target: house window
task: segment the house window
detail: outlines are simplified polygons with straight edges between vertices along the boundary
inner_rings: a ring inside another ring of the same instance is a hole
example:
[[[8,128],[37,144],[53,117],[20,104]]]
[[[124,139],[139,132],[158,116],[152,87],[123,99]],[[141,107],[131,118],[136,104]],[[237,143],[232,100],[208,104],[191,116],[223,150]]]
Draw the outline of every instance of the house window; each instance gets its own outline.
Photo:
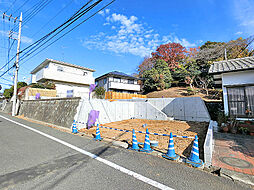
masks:
[[[229,114],[230,116],[247,117],[254,117],[254,86],[248,86],[244,87],[235,87],[227,88],[228,98],[228,102]]]
[[[103,84],[106,84],[107,80],[107,78],[103,79]]]
[[[57,67],[57,71],[63,72],[63,67],[59,66]]]
[[[121,82],[121,78],[113,77],[113,81],[115,82],[119,82],[120,83]]]
[[[71,90],[67,90],[67,98],[73,97],[73,92],[75,91]]]
[[[134,84],[134,80],[132,79],[128,79],[128,84]]]

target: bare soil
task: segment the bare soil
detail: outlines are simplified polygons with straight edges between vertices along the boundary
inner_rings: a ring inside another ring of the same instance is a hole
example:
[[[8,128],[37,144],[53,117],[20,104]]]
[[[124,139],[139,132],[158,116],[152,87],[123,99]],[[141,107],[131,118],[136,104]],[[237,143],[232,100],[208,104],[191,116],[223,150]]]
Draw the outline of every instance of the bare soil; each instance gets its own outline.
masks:
[[[212,95],[212,91],[211,89],[209,95],[205,94],[207,93],[201,89],[195,88],[195,89],[200,91],[197,94],[193,95],[188,95],[187,88],[185,87],[171,87],[171,88],[164,90],[160,91],[156,91],[148,93],[147,96],[149,98],[163,98],[161,97],[167,98],[184,97],[201,97],[202,99],[207,101],[212,100],[219,100],[215,98],[217,97],[218,99],[218,96]]]
[[[203,146],[208,126],[208,123],[204,122],[196,122],[174,121],[162,121],[154,120],[132,119],[128,119],[130,120],[125,120],[106,124],[102,125],[105,126],[119,129],[130,130],[134,129],[137,131],[145,131],[147,127],[150,133],[170,134],[171,131],[175,135],[195,137],[197,134],[199,139],[199,144],[200,158],[203,159]],[[118,131],[102,128],[100,128],[102,138],[128,142],[131,146],[132,140],[132,133],[128,132],[124,132]],[[180,138],[176,137],[174,140],[174,144],[176,153],[184,157],[188,157],[191,151],[193,139]],[[153,135],[149,135],[150,140],[155,140],[159,142],[159,144],[156,150],[166,153],[168,148],[169,137],[163,136]],[[96,131],[96,127],[88,129],[82,129],[79,131],[87,134],[95,136]],[[144,142],[145,134],[137,133],[136,134],[138,142]],[[141,127],[143,124],[147,124],[146,128]]]

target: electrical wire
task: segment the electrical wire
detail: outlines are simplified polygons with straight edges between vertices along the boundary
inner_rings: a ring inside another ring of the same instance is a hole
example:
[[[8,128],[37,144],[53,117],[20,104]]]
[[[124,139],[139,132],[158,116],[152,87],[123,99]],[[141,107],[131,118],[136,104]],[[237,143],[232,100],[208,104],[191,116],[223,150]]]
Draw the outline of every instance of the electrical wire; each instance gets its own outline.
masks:
[[[0,78],[3,76],[9,71],[13,68],[15,67],[15,63],[13,66],[8,69],[3,73],[0,75]]]
[[[8,12],[13,6],[16,2],[18,0],[14,0],[11,5],[5,12]]]
[[[41,41],[45,40],[47,38],[52,34],[57,31],[57,30],[63,26],[67,23],[69,22],[79,14],[80,14],[79,12],[86,7],[89,3],[93,1],[94,0],[89,0],[86,4],[82,6],[79,10],[74,13],[71,18],[70,18],[62,24],[46,35],[32,44],[28,46],[24,49],[19,52],[19,54],[23,53],[24,51],[33,46],[37,44],[37,43],[41,43]],[[17,54],[11,58],[7,63],[0,68],[0,70],[1,70],[13,60],[16,58]],[[5,42],[4,45],[5,47]],[[5,26],[4,24],[3,26]]]
[[[39,43],[47,38],[52,34],[54,33],[59,29],[72,20],[73,20],[73,18],[77,15],[78,15],[79,12],[84,8],[91,2],[94,0],[90,0],[77,11],[76,12],[74,15],[62,24],[47,34],[32,44],[23,49],[20,53],[22,53],[29,48]]]
[[[32,53],[27,52],[20,57],[20,61],[23,60],[24,58],[22,59],[22,56],[23,58],[26,54],[26,57],[30,55],[38,49],[44,45],[53,38],[61,32],[72,24],[85,14],[101,2],[103,0],[99,0],[96,2],[95,3],[84,10],[76,17],[75,18],[75,19],[63,28],[55,34],[49,39],[41,45],[38,47],[35,46],[35,47],[31,49],[37,48],[31,52]],[[31,51],[30,49],[29,51]]]
[[[9,82],[13,82],[13,81],[6,79],[2,77],[1,79]]]
[[[28,15],[24,17],[24,19],[22,23],[22,27],[26,25],[27,23],[28,22],[42,10],[51,2],[53,1],[51,0],[42,0],[38,3],[34,5],[32,9]],[[19,30],[18,29],[18,26],[17,26],[12,29],[15,31]]]
[[[97,11],[92,15],[91,16],[84,20],[80,23],[71,29],[55,40],[49,44],[40,51],[38,52],[34,55],[25,61],[31,60],[30,59],[37,55],[42,51],[44,50],[51,45],[63,37],[76,28],[88,20],[94,16],[99,12],[106,8],[107,7],[115,1],[117,0],[112,0],[112,1],[99,10]],[[22,65],[26,62],[24,62],[19,65]],[[21,59],[21,61],[27,57],[27,55],[25,58]]]
[[[251,42],[247,43],[245,47],[237,54],[235,58],[236,58],[244,51],[245,51],[248,46],[252,44],[254,40],[254,36],[252,36],[253,39],[249,41]]]
[[[37,34],[54,19],[62,12],[65,10],[63,9],[65,9],[70,5],[72,4],[74,0],[70,0],[67,5],[66,5],[55,15],[46,23],[35,33],[33,34],[31,38],[32,38]]]
[[[22,5],[13,12],[13,15],[19,11],[26,3],[29,3],[27,2],[31,0],[26,0]]]
[[[103,0],[99,0],[84,10],[82,12],[81,10],[87,6],[92,0],[91,0],[83,6],[69,19],[65,22],[49,33],[43,37],[27,47],[18,53],[25,53],[20,57],[23,58],[19,61],[22,61],[33,53],[50,40],[61,32],[75,22],[85,14],[101,2]],[[97,11],[86,19],[81,22],[77,25],[73,27],[73,28],[66,32],[61,36],[49,44],[41,50],[31,57],[26,60],[27,61],[45,49],[60,39],[73,30],[88,20],[94,16],[99,12],[107,7],[115,1],[116,0],[112,0],[111,2],[106,5],[102,8]],[[55,33],[55,32],[66,24],[68,23],[70,23],[69,24],[59,31],[55,35],[38,47],[37,48],[38,44],[39,44],[51,35]],[[2,74],[1,73],[0,78],[15,66],[15,64]],[[15,55],[10,61],[14,59],[17,56]],[[31,52],[32,48],[33,49],[36,48],[35,50]],[[21,63],[24,64],[25,62]],[[27,52],[24,51],[27,50]],[[3,65],[2,69],[4,67]]]
[[[5,85],[12,86],[12,84],[1,83],[0,81],[0,84]]]

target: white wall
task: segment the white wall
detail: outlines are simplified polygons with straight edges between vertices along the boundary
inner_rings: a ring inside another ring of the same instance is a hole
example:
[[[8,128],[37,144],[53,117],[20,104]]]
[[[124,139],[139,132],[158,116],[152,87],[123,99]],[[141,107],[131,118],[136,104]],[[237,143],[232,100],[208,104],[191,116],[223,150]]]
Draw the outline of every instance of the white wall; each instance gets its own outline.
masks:
[[[226,86],[235,85],[241,85],[250,84],[254,84],[254,70],[250,70],[248,71],[233,72],[227,73],[223,73],[222,76],[222,86],[223,92],[224,110],[225,114],[227,114],[229,113],[228,106],[228,100]]]
[[[166,114],[165,114],[159,110],[149,103],[147,102],[139,102],[121,101],[117,101],[111,102],[107,100],[93,99],[89,100],[83,99],[80,102],[79,106],[77,109],[77,113],[74,119],[79,122],[84,122],[84,124],[78,124],[78,128],[82,128],[86,127],[86,124],[88,120],[88,116],[91,110],[95,110],[100,111],[99,118],[99,123],[101,124],[118,121],[125,120],[133,118],[141,119],[162,120],[166,120],[167,118]]]
[[[139,92],[140,90],[140,86],[141,85],[137,84],[137,80],[134,80],[134,84],[128,84],[128,79],[121,78],[121,82],[115,82],[113,81],[113,77],[107,77],[106,80],[106,84],[104,84],[104,78],[99,80],[100,81],[96,81],[98,82],[98,86],[105,87],[103,88],[107,91],[111,91],[109,90],[114,89],[122,90],[127,92],[130,91],[134,91]]]
[[[59,81],[75,83],[84,84],[91,85],[89,84],[94,84],[95,81],[93,76],[93,72],[86,70],[68,66],[63,65],[55,63],[48,63],[50,64],[40,70],[37,73],[33,74],[37,76],[35,77],[32,77],[34,81],[34,78],[37,80],[32,82],[37,82],[42,79],[55,80]],[[62,71],[58,71],[58,67],[60,67],[64,70]],[[86,72],[86,75],[84,75],[84,72]]]
[[[151,98],[145,99],[139,98],[141,99],[135,99],[127,100],[125,101],[138,102],[146,102],[150,103],[156,108],[162,112],[168,117],[169,117],[180,120],[191,121],[197,121],[201,122],[204,121],[209,122],[210,120],[210,116],[205,104],[203,100],[199,97],[186,97],[182,98]]]
[[[59,97],[67,97],[67,90],[73,90],[73,97],[80,97],[89,98],[89,86],[81,85],[80,85],[72,84],[74,85],[62,83],[57,82],[59,83],[54,84],[56,85],[57,95]]]
[[[226,73],[222,74],[222,84],[223,86],[228,85],[235,85],[250,84],[254,84],[254,70],[249,70],[251,71],[244,71],[236,72]]]
[[[112,89],[128,90],[133,91],[140,91],[140,85],[136,84],[132,84],[124,83],[115,82],[111,81],[113,82],[109,82],[109,88]]]

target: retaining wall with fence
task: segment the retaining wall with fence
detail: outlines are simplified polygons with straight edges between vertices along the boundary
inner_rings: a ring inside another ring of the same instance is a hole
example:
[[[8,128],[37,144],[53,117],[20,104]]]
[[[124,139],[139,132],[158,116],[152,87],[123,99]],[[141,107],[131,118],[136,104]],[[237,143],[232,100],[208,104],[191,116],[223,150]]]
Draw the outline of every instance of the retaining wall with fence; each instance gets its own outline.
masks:
[[[210,116],[201,98],[196,97],[194,98],[167,98],[145,99],[140,99],[124,100],[112,101],[97,99],[90,99],[92,100],[77,98],[61,98],[41,100],[29,100],[21,101],[19,109],[19,115],[23,115],[26,117],[62,126],[70,128],[73,120],[78,120],[86,122],[88,121],[88,116],[91,110],[95,110],[100,111],[99,120],[101,124],[135,118],[139,119],[162,120],[167,120],[170,118],[189,121],[210,121]],[[4,110],[6,112],[11,112],[11,103],[7,103]],[[86,127],[86,124],[77,127],[82,128]]]

